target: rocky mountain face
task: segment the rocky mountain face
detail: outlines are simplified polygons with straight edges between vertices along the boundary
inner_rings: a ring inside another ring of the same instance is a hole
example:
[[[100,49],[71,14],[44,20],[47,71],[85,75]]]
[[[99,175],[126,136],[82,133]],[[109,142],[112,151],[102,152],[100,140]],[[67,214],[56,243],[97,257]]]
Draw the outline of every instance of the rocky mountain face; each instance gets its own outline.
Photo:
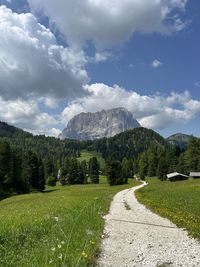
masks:
[[[73,118],[69,121],[67,126],[60,135],[59,138],[62,139],[68,138],[82,140],[92,140],[101,138],[106,137],[111,137],[117,134],[133,128],[140,127],[140,124],[133,118],[132,113],[127,110],[123,108],[116,108],[109,110],[102,110],[101,112],[91,113],[81,113]]]

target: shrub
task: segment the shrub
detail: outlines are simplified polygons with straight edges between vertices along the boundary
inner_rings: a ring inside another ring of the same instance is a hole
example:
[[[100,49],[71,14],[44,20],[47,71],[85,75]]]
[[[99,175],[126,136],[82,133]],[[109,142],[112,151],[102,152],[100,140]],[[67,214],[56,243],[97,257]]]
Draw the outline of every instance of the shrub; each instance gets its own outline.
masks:
[[[56,186],[56,178],[52,176],[49,176],[47,179],[46,184],[49,186]]]

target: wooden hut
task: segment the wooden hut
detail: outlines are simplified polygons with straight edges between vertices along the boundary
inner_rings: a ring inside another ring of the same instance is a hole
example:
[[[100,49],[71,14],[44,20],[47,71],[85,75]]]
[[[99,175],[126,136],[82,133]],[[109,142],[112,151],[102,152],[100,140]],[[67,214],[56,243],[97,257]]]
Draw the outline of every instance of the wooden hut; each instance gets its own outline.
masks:
[[[194,178],[195,179],[199,179],[200,177],[200,172],[190,172],[190,177]]]
[[[190,178],[186,175],[176,172],[168,174],[167,175],[168,180],[170,180],[172,182],[184,180],[186,180]]]

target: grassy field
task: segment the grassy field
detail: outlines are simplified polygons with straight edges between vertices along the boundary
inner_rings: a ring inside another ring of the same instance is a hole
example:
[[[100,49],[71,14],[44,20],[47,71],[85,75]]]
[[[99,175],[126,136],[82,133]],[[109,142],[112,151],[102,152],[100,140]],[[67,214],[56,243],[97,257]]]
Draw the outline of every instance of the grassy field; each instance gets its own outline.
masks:
[[[200,241],[200,180],[192,180],[170,183],[172,182],[161,182],[157,179],[148,179],[149,185],[146,187],[139,190],[136,194],[139,201],[144,204],[153,211],[159,214],[164,217],[168,218],[178,226],[182,228],[186,228],[190,235],[199,239]]]
[[[57,267],[62,266],[91,266],[99,247],[104,224],[103,215],[108,212],[109,205],[115,193],[126,188],[137,184],[131,179],[129,185],[111,187],[106,184],[106,180],[102,176],[101,184],[97,185],[71,186],[48,188],[45,193],[38,193],[15,196],[0,201],[0,266],[4,267],[29,266],[35,266],[40,267],[53,266]]]
[[[77,159],[80,161],[87,160],[85,161],[89,162],[90,158],[95,157],[97,157],[97,159],[100,164],[101,169],[104,169],[105,167],[105,160],[102,158],[101,153],[100,153],[93,151],[88,151],[85,150],[81,151],[81,156]]]

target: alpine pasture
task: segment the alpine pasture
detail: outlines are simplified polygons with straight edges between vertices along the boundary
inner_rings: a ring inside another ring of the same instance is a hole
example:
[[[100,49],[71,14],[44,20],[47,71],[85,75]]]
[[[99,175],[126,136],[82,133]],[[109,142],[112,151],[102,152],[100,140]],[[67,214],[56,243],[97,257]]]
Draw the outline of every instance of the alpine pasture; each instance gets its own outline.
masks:
[[[164,217],[169,219],[179,227],[187,229],[190,235],[200,240],[200,179],[193,179],[185,181],[181,181],[172,183],[168,181],[161,182],[156,178],[148,178],[149,185],[147,187],[143,188],[136,192],[136,195],[139,201],[145,205],[154,212]]]
[[[100,245],[104,224],[103,215],[107,213],[113,196],[119,191],[138,184],[131,178],[128,185],[110,187],[107,183],[105,177],[101,177],[99,185],[81,185],[48,187],[44,193],[35,193],[13,196],[3,200],[0,203],[0,266],[6,267],[23,266],[87,266],[93,264]]]

